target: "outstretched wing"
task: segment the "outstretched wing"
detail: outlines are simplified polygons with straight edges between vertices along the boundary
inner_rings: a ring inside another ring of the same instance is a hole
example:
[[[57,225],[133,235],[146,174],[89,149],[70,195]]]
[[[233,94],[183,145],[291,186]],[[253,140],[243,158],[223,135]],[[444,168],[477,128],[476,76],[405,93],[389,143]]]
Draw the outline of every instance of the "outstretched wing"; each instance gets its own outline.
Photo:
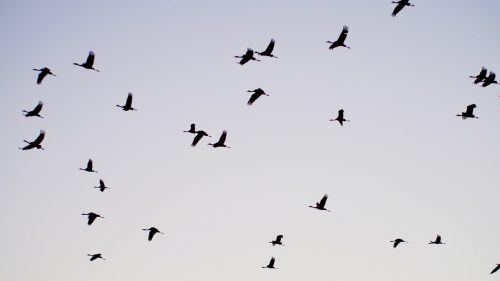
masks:
[[[247,103],[248,105],[252,105],[259,97],[261,94],[257,92],[254,93],[254,95],[253,93]]]
[[[274,38],[273,40],[272,38],[269,44],[263,53],[270,54],[271,54],[274,48],[275,42]]]
[[[43,140],[45,136],[45,131],[43,130],[41,130],[39,135],[32,143],[32,145],[36,146],[40,145]]]
[[[88,215],[88,225],[90,225],[94,222],[97,217],[97,216],[91,213],[91,214]]]
[[[89,67],[92,67],[94,63],[95,55],[93,51],[90,51],[86,61],[85,64],[86,65]]]
[[[479,74],[478,76],[480,77],[484,77],[482,78],[486,77],[487,73],[487,69],[484,67],[482,67],[482,69]]]
[[[193,140],[192,144],[191,144],[193,147],[197,145],[196,144],[200,141],[203,136],[203,134],[201,133],[197,133]]]
[[[467,106],[466,111],[466,115],[473,115],[473,111],[476,106],[475,104],[470,104],[472,105]]]
[[[345,39],[346,39],[348,34],[348,30],[349,30],[347,26],[344,26],[342,31],[337,41],[339,43],[344,43]]]
[[[132,105],[132,100],[133,96],[132,93],[129,93],[127,97],[126,103],[125,106],[126,108],[130,108]]]
[[[325,207],[327,199],[328,199],[328,195],[325,194],[322,199],[321,198],[320,204],[319,206],[323,208]]]
[[[404,1],[400,1],[396,7],[395,8],[392,14],[393,18],[394,17],[404,8],[406,4],[405,5]]]
[[[219,139],[218,143],[220,144],[224,144],[226,139],[227,133],[227,132],[228,131],[224,130]]]
[[[39,101],[37,106],[33,109],[32,113],[36,115],[40,113],[42,109],[43,105],[43,102],[41,101]]]
[[[100,187],[105,187],[105,185],[102,179],[100,179]]]
[[[48,73],[48,72],[42,70],[39,74],[37,80],[37,84],[41,84],[41,83],[44,78]]]
[[[437,235],[436,240],[435,242],[439,244],[440,242],[441,244],[441,236],[439,235]]]
[[[498,264],[493,270],[491,273],[492,274],[499,270],[500,268],[500,264]]]

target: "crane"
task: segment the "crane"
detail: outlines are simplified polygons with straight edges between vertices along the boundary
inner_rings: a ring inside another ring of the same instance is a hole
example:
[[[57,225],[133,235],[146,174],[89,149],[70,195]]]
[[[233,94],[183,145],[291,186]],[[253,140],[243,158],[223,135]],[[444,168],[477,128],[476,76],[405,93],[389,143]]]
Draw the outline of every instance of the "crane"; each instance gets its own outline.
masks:
[[[409,4],[409,0],[402,0],[398,1],[392,1],[392,3],[394,3],[398,4],[395,8],[392,13],[392,16],[395,17],[405,6],[409,6],[414,7],[414,5],[410,3]]]
[[[190,129],[186,131],[182,131],[185,132],[194,134],[198,133],[197,132],[195,128],[195,125],[194,123],[190,125]]]
[[[157,229],[158,228],[153,227],[148,228],[150,229],[142,229],[145,231],[149,231],[148,237],[148,241],[152,241],[153,237],[156,233],[165,234]]]
[[[102,193],[103,191],[104,193],[105,189],[110,189],[110,187],[105,186],[105,184],[102,179],[100,179],[100,183],[99,186],[94,187],[94,188],[98,188]]]
[[[230,147],[225,145],[225,141],[227,136],[227,132],[228,131],[224,130],[219,139],[216,143],[212,143],[207,144],[210,145],[214,147],[215,148],[219,147],[232,148]]]
[[[338,115],[336,119],[331,119],[328,121],[337,121],[339,122],[342,127],[343,125],[344,120],[346,122],[350,122],[350,120],[346,120],[344,117],[344,111],[345,110],[341,109],[338,111]]]
[[[241,60],[239,62],[240,65],[243,65],[251,60],[260,61],[254,57],[254,51],[252,49],[248,48],[245,54],[241,56],[235,56],[235,58],[241,58]]]
[[[461,113],[462,114],[458,114],[455,116],[460,116],[464,120],[468,118],[472,118],[479,119],[473,113],[473,112],[476,107],[476,105],[474,104],[472,104],[466,107],[466,111]]]
[[[485,78],[483,83],[482,86],[482,87],[486,87],[492,84],[498,84],[498,81],[495,80],[496,76],[496,74],[495,73],[490,71],[490,72],[489,76]]]
[[[125,105],[124,106],[118,105],[115,106],[122,108],[123,111],[136,110],[138,110],[132,107],[132,101],[133,97],[132,93],[128,93],[128,94]]]
[[[263,266],[262,268],[276,269],[278,268],[274,267],[275,262],[275,258],[273,257],[272,257],[267,266]]]
[[[41,130],[38,137],[32,142],[26,141],[28,140],[22,140],[27,143],[28,143],[28,145],[22,148],[20,148],[18,149],[25,150],[29,150],[35,148],[44,150],[44,149],[41,145],[41,143],[43,140],[45,136],[45,131],[43,130]]]
[[[276,58],[278,58],[272,54],[275,44],[275,40],[273,39],[272,38],[266,49],[262,52],[255,52],[259,55],[262,56],[266,56]]]
[[[89,159],[87,163],[87,164],[86,168],[78,168],[81,170],[89,172],[93,172],[97,173],[97,171],[93,170],[93,163],[92,159]]]
[[[86,215],[88,217],[88,221],[87,223],[89,226],[93,224],[92,223],[96,220],[95,219],[99,217],[100,218],[105,218],[101,216],[100,215],[93,212],[90,212],[86,214],[84,213],[81,215]]]
[[[337,47],[345,47],[349,49],[350,49],[350,47],[344,44],[347,37],[349,29],[348,26],[344,26],[340,35],[339,36],[339,37],[335,42],[327,41],[327,43],[331,44],[329,48],[331,50],[332,50]]]
[[[95,69],[93,66],[95,58],[95,53],[92,51],[90,51],[87,58],[86,62],[85,62],[81,64],[75,63],[73,64],[87,69],[94,70],[97,72],[99,72],[99,70]]]
[[[474,84],[477,84],[485,80],[487,75],[487,69],[484,67],[483,66],[479,74],[475,76],[468,76],[471,78],[475,78]]]
[[[47,75],[56,76],[56,75],[52,73],[50,69],[46,67],[39,69],[32,69],[35,71],[40,71],[40,72],[37,78],[37,83],[39,86],[42,82],[42,81]]]
[[[429,244],[446,244],[444,243],[443,243],[440,235],[438,234],[435,240],[436,241],[430,241]]]
[[[325,208],[326,202],[328,198],[328,196],[326,193],[321,200],[320,202],[316,202],[316,206],[310,206],[308,207],[319,209],[317,210],[322,210],[326,211],[331,212],[331,211]]]
[[[500,269],[500,264],[497,264],[495,268],[494,268],[490,274],[492,274],[496,272]]]
[[[39,101],[36,107],[32,110],[31,111],[23,110],[24,113],[27,113],[23,116],[30,117],[36,116],[42,118],[43,118],[40,114],[41,111],[43,107],[43,102],[41,101]]]
[[[249,106],[253,104],[259,97],[263,95],[268,96],[270,96],[264,92],[261,88],[258,88],[254,90],[249,90],[246,92],[251,92],[253,93],[247,103]]]
[[[196,136],[195,136],[191,145],[193,147],[195,147],[199,141],[200,141],[202,137],[206,136],[208,137],[212,137],[209,135],[204,131],[201,130],[196,132]]]
[[[87,255],[91,257],[90,260],[91,261],[93,261],[97,259],[101,259],[105,260],[100,253],[96,254],[89,254]]]
[[[408,243],[408,242],[402,239],[398,238],[399,239],[396,239],[392,241],[389,241],[395,244],[393,244],[393,248],[395,248],[401,243]]]
[[[274,246],[276,245],[280,245],[284,246],[285,245],[281,243],[283,242],[281,241],[283,237],[283,235],[277,235],[276,239],[272,241],[268,242],[270,243]]]

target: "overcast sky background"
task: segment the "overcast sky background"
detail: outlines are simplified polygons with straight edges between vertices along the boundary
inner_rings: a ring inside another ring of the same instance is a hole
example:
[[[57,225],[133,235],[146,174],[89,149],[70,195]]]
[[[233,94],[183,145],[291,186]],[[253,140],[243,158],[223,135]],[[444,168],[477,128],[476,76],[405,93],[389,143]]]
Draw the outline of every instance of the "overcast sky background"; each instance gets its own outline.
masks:
[[[262,281],[273,280],[375,280],[394,281],[491,280],[490,271],[500,260],[499,189],[500,175],[500,86],[474,86],[468,76],[477,74],[483,66],[500,71],[499,1],[412,1],[417,7],[404,9],[395,19],[390,15],[395,5],[385,1],[42,1],[0,1],[1,66],[0,87],[1,119],[0,160],[0,280],[67,280],[172,280],[181,281],[214,280]],[[205,138],[194,148],[190,147],[193,135],[184,133],[192,122],[216,138],[226,128],[230,149],[207,147]],[[275,59],[267,58],[241,66],[233,56],[243,54],[248,47],[263,51],[272,37],[276,40]],[[37,137],[40,129],[46,129],[45,150],[20,151],[16,148]],[[349,26],[348,48],[328,49],[327,40],[336,40],[344,24]],[[96,53],[95,67],[99,73],[71,65],[84,62],[90,49]],[[33,109],[39,100],[44,101],[43,118],[25,118],[20,111]],[[49,67],[58,77],[48,77],[38,86],[33,68]],[[332,214],[307,208],[325,194],[329,194],[327,205]],[[456,115],[475,102],[477,119],[464,121]],[[122,112],[115,104],[124,104],[128,92],[133,92],[135,112]],[[260,87],[269,93],[248,107],[249,90]],[[143,228],[154,226],[167,233],[149,242]],[[343,126],[329,121],[343,108],[350,122]],[[91,211],[105,216],[89,227],[82,213]],[[285,247],[272,247],[268,242],[283,233]],[[97,175],[80,171],[92,157]],[[94,188],[101,177],[111,189],[102,193]],[[394,249],[389,241],[397,237],[411,242]],[[439,232],[447,245],[427,245]],[[107,260],[88,261],[88,253],[102,253]],[[262,269],[274,255],[278,270]]]

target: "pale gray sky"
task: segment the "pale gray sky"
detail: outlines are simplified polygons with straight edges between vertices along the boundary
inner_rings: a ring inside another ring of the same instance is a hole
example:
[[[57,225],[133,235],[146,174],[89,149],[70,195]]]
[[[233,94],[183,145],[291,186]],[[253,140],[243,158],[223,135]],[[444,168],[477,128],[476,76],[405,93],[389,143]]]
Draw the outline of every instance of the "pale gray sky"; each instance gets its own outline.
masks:
[[[499,1],[412,1],[417,7],[404,9],[396,18],[390,16],[394,5],[387,1],[10,1],[0,1],[1,67],[0,89],[1,117],[0,206],[1,237],[0,280],[67,280],[168,280],[185,281],[208,280],[316,280],[453,281],[491,280],[490,271],[500,260],[499,164],[500,86],[479,87],[468,78],[484,66],[500,72]],[[226,128],[230,149],[212,149],[204,138],[195,149],[190,146],[193,136],[184,132],[191,122],[216,137]],[[248,46],[262,52],[272,37],[276,40],[275,56],[240,66],[234,56],[243,54]],[[41,129],[46,130],[45,151],[18,151],[23,139],[33,140]],[[327,40],[336,40],[344,24],[351,27],[347,42],[353,49],[328,50]],[[40,99],[44,102],[43,119],[25,118],[20,111],[33,108]],[[84,62],[89,50],[96,52],[96,73],[71,64]],[[48,66],[58,77],[47,77],[40,86],[35,83],[37,73],[30,69]],[[307,207],[325,194],[330,194],[327,206],[333,213],[320,212]],[[248,90],[260,87],[270,94],[247,107]],[[455,116],[474,102],[479,120],[463,120]],[[123,112],[114,105],[124,103],[128,92],[133,92],[135,112]],[[342,127],[330,121],[341,107],[351,122]],[[154,226],[167,233],[149,242],[143,229]],[[81,213],[91,211],[105,216],[89,227]],[[393,250],[389,241],[399,237],[411,242]],[[281,233],[286,247],[272,247],[269,242]],[[89,262],[86,254],[99,252],[108,260]],[[81,172],[90,157],[98,174]],[[111,189],[102,193],[94,188],[101,177]],[[261,269],[274,255],[278,271]],[[440,232],[446,245],[427,245]]]

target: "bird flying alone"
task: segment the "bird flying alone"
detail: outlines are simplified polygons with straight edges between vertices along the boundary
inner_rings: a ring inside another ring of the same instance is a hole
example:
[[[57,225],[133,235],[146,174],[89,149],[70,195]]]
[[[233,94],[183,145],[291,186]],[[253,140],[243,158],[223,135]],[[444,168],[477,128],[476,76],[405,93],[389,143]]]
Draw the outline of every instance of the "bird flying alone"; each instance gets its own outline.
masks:
[[[487,69],[484,67],[483,66],[479,74],[475,76],[468,76],[471,78],[475,78],[474,82],[472,83],[477,84],[485,80],[487,75]]]
[[[395,248],[401,243],[408,243],[408,242],[402,239],[398,238],[399,239],[396,239],[392,241],[389,241],[393,243],[393,248]]]
[[[316,202],[316,206],[310,206],[308,207],[319,209],[317,210],[322,210],[326,211],[331,212],[331,211],[325,208],[326,202],[328,198],[328,196],[326,193],[321,200],[320,202]]]
[[[133,97],[132,93],[128,93],[128,94],[125,105],[124,106],[118,105],[115,106],[122,108],[123,111],[136,110],[138,110],[132,107],[132,101]]]
[[[37,84],[39,85],[41,84],[43,80],[47,75],[56,76],[56,75],[52,73],[50,69],[46,67],[39,69],[33,69],[34,71],[38,71],[40,72],[37,78]]]
[[[500,264],[497,264],[495,268],[494,268],[490,274],[492,274],[496,272],[500,269]]]
[[[267,266],[263,266],[262,268],[277,269],[274,265],[275,263],[275,259],[276,258],[272,257]]]
[[[268,96],[270,96],[264,92],[261,88],[258,88],[254,90],[249,90],[246,92],[251,92],[253,93],[247,103],[247,105],[251,106],[259,97],[263,95]]]
[[[254,57],[254,51],[252,49],[248,48],[245,54],[241,56],[235,56],[235,58],[241,58],[241,59],[238,63],[241,65],[243,65],[251,60],[260,61]]]
[[[163,234],[165,234],[157,229],[158,228],[152,227],[148,228],[150,229],[142,229],[145,231],[149,231],[148,237],[148,241],[152,241],[153,238],[156,233]]]
[[[24,110],[22,111],[26,114],[23,116],[27,117],[31,117],[35,116],[40,118],[44,118],[40,115],[40,113],[43,107],[43,102],[41,101],[39,101],[37,105],[34,109],[30,111]]]
[[[344,117],[344,111],[345,110],[341,109],[338,111],[338,115],[336,119],[331,119],[328,121],[337,121],[339,122],[341,126],[343,126],[343,122],[350,122],[350,120],[346,120]]]
[[[95,58],[95,53],[92,51],[90,51],[87,58],[86,62],[85,62],[81,64],[75,63],[73,64],[87,69],[94,70],[98,72],[100,71],[96,69],[93,66]]]
[[[429,244],[446,244],[444,243],[443,243],[440,235],[438,234],[435,240],[436,241],[430,241]]]
[[[278,58],[272,54],[275,44],[275,40],[273,39],[272,38],[266,49],[262,52],[255,52],[259,55],[262,56],[266,56],[276,58]]]
[[[402,0],[398,1],[394,1],[391,3],[395,3],[398,4],[395,8],[392,13],[392,16],[395,17],[404,7],[409,6],[414,7],[414,5],[410,3],[409,4],[409,0]]]
[[[93,163],[92,159],[89,159],[87,163],[87,164],[86,168],[79,168],[79,169],[84,171],[97,173],[97,171],[93,170]]]
[[[338,38],[335,42],[327,41],[327,43],[331,44],[329,47],[330,50],[333,50],[334,48],[341,47],[345,47],[349,49],[351,48],[345,44],[345,41],[347,37],[349,29],[347,26],[344,26],[341,33]]]
[[[284,246],[284,245],[281,240],[282,240],[283,236],[284,235],[278,235],[275,240],[268,242],[271,243],[273,246],[278,245]]]
[[[101,259],[105,260],[100,253],[96,254],[89,254],[87,255],[91,257],[90,260],[91,261],[93,261],[97,259]]]
[[[215,148],[219,147],[232,148],[230,147],[225,145],[225,143],[227,135],[227,131],[225,130],[224,130],[219,139],[216,143],[211,143],[207,144],[210,145],[214,147]]]
[[[44,150],[44,149],[41,145],[42,142],[45,136],[45,131],[43,130],[41,130],[39,136],[32,142],[26,141],[28,140],[22,140],[27,143],[28,143],[28,145],[22,148],[20,148],[18,149],[25,150],[29,150],[35,148]]]
[[[104,193],[105,189],[110,189],[110,187],[105,186],[105,184],[102,179],[100,179],[100,183],[99,186],[94,187],[94,188],[98,188],[102,193],[103,191]]]
[[[96,220],[95,219],[99,217],[100,218],[105,218],[103,217],[98,214],[91,212],[90,212],[86,214],[85,213],[81,214],[84,215],[88,217],[88,221],[87,223],[89,226],[93,224],[92,223]]]
[[[466,111],[456,115],[462,117],[463,120],[466,120],[468,118],[473,118],[477,119],[479,118],[475,116],[473,112],[476,107],[476,105],[474,104],[472,104],[466,107]]]

